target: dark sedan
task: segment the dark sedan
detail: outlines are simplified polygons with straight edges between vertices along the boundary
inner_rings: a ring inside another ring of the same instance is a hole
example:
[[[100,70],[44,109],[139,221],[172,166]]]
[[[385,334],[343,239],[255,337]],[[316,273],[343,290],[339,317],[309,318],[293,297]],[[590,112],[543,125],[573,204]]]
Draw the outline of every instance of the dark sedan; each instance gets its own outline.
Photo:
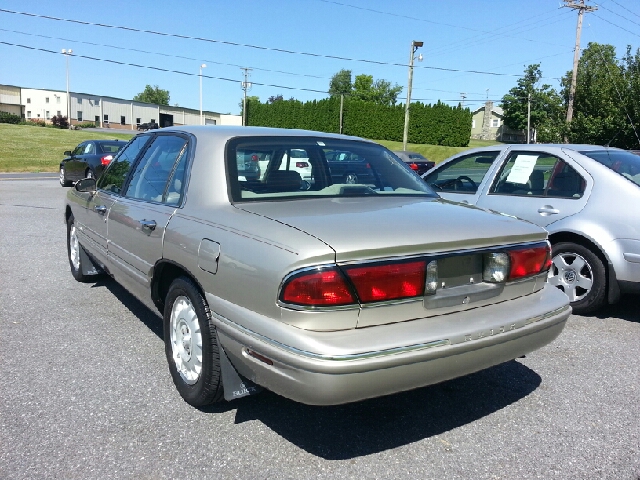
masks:
[[[419,153],[411,151],[393,151],[393,153],[399,157],[410,169],[421,175],[425,173],[429,170],[435,166],[435,162],[429,160]]]
[[[65,187],[70,185],[76,181],[85,178],[97,178],[111,161],[117,152],[127,144],[127,141],[115,140],[89,140],[79,144],[73,151],[64,151],[65,158],[60,162],[60,184]]]

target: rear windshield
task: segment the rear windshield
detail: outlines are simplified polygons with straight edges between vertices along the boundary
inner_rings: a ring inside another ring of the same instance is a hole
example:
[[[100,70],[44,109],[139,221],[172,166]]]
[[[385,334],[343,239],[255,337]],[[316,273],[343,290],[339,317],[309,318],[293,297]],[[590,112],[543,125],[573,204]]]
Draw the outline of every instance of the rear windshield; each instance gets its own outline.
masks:
[[[230,191],[233,201],[257,201],[319,197],[370,196],[420,196],[437,197],[436,193],[419,177],[411,171],[388,150],[380,145],[369,142],[310,137],[283,136],[279,137],[245,137],[231,140],[227,146],[226,163]]]
[[[116,153],[127,143],[123,142],[115,142],[111,143],[102,143],[98,144],[103,154],[104,153]]]
[[[584,155],[591,158],[623,176],[640,187],[640,156],[634,154],[630,152],[621,150],[598,150],[596,151],[584,151],[578,152]]]

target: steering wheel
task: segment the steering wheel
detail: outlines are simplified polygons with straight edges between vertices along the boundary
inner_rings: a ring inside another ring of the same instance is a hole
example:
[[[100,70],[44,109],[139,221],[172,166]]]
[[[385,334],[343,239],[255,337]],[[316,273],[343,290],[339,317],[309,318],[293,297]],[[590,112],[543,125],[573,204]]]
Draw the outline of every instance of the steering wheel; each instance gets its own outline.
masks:
[[[473,190],[477,190],[477,186],[475,182],[469,177],[465,175],[463,175],[458,177],[455,181],[456,185],[456,189],[458,185],[460,186],[460,190],[464,189],[464,181],[468,182],[472,188]]]

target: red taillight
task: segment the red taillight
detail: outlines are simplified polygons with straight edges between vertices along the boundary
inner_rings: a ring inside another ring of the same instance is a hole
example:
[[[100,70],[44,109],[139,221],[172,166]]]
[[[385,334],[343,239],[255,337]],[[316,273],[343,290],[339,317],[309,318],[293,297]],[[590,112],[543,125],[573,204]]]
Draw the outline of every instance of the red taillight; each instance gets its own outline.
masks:
[[[353,283],[361,302],[375,302],[420,296],[424,294],[425,282],[425,261],[416,262],[356,267],[347,267],[345,270],[349,278]]]
[[[510,259],[510,270],[509,279],[511,280],[525,277],[543,272],[549,269],[551,265],[551,253],[550,244],[539,246],[518,250],[512,250],[508,252]]]
[[[418,165],[414,163],[412,163],[409,165],[412,170],[417,171],[418,169]]]
[[[257,162],[259,161],[259,157],[255,154],[251,156],[251,161],[253,162]]]
[[[349,288],[345,279],[338,269],[335,268],[326,270],[304,273],[294,277],[285,284],[282,291],[281,298],[282,302],[305,306],[337,306],[357,303]]]
[[[113,155],[106,155],[102,157],[101,158],[101,164],[104,166],[108,165],[111,161],[113,159]]]
[[[299,168],[308,168],[309,166],[310,165],[306,162],[301,161],[297,161],[296,163],[296,167]]]

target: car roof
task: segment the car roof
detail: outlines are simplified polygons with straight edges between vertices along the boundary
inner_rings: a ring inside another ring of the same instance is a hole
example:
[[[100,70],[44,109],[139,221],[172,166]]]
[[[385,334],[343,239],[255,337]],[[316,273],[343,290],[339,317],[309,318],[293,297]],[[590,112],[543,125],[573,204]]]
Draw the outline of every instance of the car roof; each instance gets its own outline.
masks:
[[[373,141],[354,136],[350,136],[333,133],[329,133],[307,130],[249,126],[211,126],[189,126],[165,127],[159,131],[174,131],[190,133],[196,136],[204,136],[220,140],[238,137],[261,136],[285,136],[298,137],[300,136],[362,141],[370,143],[375,143]]]

